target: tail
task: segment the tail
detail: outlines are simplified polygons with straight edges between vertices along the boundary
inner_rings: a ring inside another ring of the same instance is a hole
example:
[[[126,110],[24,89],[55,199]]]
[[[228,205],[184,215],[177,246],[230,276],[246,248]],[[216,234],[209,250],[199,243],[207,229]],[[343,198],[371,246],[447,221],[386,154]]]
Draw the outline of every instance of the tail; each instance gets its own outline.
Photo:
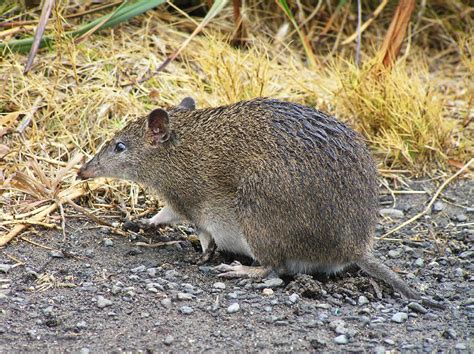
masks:
[[[392,270],[388,267],[379,261],[371,254],[366,254],[363,258],[355,263],[366,273],[374,277],[384,281],[391,286],[405,297],[411,299],[418,299],[420,298],[419,294],[415,291],[409,288],[407,284]]]

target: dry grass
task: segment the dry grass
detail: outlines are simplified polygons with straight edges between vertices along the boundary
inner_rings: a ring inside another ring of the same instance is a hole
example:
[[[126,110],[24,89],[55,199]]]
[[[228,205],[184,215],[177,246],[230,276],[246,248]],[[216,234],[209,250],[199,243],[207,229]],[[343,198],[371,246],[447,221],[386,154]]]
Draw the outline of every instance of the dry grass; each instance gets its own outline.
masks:
[[[60,40],[56,49],[39,52],[29,76],[22,75],[26,56],[10,54],[0,58],[0,223],[10,220],[19,214],[27,221],[38,209],[55,203],[61,212],[64,195],[84,195],[83,184],[75,180],[76,164],[68,164],[78,153],[91,157],[106,139],[127,122],[157,106],[173,105],[186,95],[193,95],[200,107],[219,105],[259,96],[270,96],[316,106],[349,121],[367,137],[379,159],[381,166],[411,169],[417,175],[448,167],[449,160],[457,167],[467,160],[472,148],[470,121],[474,115],[472,106],[473,44],[471,33],[456,28],[458,35],[448,29],[456,23],[448,15],[446,20],[430,18],[419,22],[417,28],[429,25],[430,34],[438,27],[440,42],[438,47],[427,49],[423,43],[429,40],[421,34],[413,40],[406,58],[390,72],[373,71],[370,58],[375,55],[374,46],[380,44],[385,22],[381,14],[380,24],[374,23],[364,32],[363,60],[366,64],[359,69],[350,63],[354,48],[339,43],[355,31],[348,7],[342,8],[316,52],[318,67],[310,69],[296,34],[291,34],[292,29],[278,31],[286,20],[283,14],[268,22],[254,20],[274,17],[278,9],[266,4],[259,3],[245,15],[251,37],[249,50],[238,50],[229,45],[230,33],[233,27],[231,9],[226,9],[208,28],[205,34],[198,36],[166,70],[145,83],[128,85],[152,73],[167,56],[184,41],[196,25],[192,20],[183,16],[154,11],[114,30],[101,31],[77,46],[62,36],[64,23],[56,21],[50,31]],[[128,204],[131,214],[143,212],[144,199],[139,187],[123,182],[108,184],[100,183],[89,199],[89,207],[95,211],[113,208],[112,204]],[[305,31],[311,38],[325,27],[330,8],[322,6],[323,20],[308,21]],[[41,220],[45,223],[61,223],[61,214],[53,214]],[[310,11],[296,13],[297,20],[303,23]],[[0,224],[0,236],[11,229],[11,225]],[[26,127],[21,133],[16,132],[19,126]]]

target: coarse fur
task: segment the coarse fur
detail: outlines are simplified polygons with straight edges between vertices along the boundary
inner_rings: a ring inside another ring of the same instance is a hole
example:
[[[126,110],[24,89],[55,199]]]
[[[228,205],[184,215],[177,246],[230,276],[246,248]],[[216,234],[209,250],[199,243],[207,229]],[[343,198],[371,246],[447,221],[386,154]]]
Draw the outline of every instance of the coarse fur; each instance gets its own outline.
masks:
[[[378,204],[377,172],[371,154],[357,133],[335,118],[309,107],[267,98],[259,98],[216,108],[194,109],[194,102],[187,97],[181,104],[166,111],[158,110],[127,125],[78,173],[84,178],[104,176],[120,178],[138,182],[154,190],[164,202],[175,220],[190,220],[201,230],[204,243],[214,240],[218,248],[252,257],[265,267],[270,267],[277,272],[290,274],[319,271],[334,273],[355,262],[365,271],[386,281],[405,296],[417,297],[393,271],[378,262],[372,255],[373,240]],[[125,144],[125,150],[117,152],[117,143]]]

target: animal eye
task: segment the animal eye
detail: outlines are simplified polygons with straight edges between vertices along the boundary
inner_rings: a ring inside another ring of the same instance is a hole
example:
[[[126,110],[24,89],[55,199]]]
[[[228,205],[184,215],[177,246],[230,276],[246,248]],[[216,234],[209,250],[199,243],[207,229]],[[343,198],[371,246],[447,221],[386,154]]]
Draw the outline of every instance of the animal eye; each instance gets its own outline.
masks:
[[[115,147],[114,151],[118,153],[123,152],[123,151],[127,149],[126,148],[125,144],[121,142],[118,142]]]

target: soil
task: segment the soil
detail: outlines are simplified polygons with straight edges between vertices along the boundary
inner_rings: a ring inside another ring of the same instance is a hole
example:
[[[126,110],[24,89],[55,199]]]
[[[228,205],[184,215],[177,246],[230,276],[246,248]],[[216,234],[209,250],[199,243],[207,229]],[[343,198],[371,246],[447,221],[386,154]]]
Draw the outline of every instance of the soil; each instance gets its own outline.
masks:
[[[234,256],[218,254],[207,265],[196,265],[200,247],[187,236],[194,232],[191,227],[165,228],[152,234],[128,232],[130,237],[115,234],[86,220],[68,220],[65,240],[61,231],[40,230],[24,237],[48,249],[18,239],[0,251],[0,352],[60,350],[88,352],[93,351],[219,351],[223,350],[270,351],[369,351],[409,350],[424,351],[452,350],[466,352],[474,350],[471,334],[474,319],[473,268],[474,243],[473,214],[474,194],[472,181],[460,180],[444,189],[430,215],[425,216],[376,244],[375,254],[422,294],[422,300],[414,302],[403,299],[386,285],[363,273],[355,267],[333,277],[309,276],[302,275],[282,280],[274,279],[266,282],[237,279],[230,280],[218,278],[214,266],[234,260]],[[396,207],[390,194],[381,194],[381,208],[394,208],[402,212],[387,211],[393,218],[381,218],[377,237],[423,210],[437,187],[432,181],[410,182],[406,190],[427,191],[422,194],[396,194]],[[142,244],[174,240],[178,242],[161,247],[147,247]]]

